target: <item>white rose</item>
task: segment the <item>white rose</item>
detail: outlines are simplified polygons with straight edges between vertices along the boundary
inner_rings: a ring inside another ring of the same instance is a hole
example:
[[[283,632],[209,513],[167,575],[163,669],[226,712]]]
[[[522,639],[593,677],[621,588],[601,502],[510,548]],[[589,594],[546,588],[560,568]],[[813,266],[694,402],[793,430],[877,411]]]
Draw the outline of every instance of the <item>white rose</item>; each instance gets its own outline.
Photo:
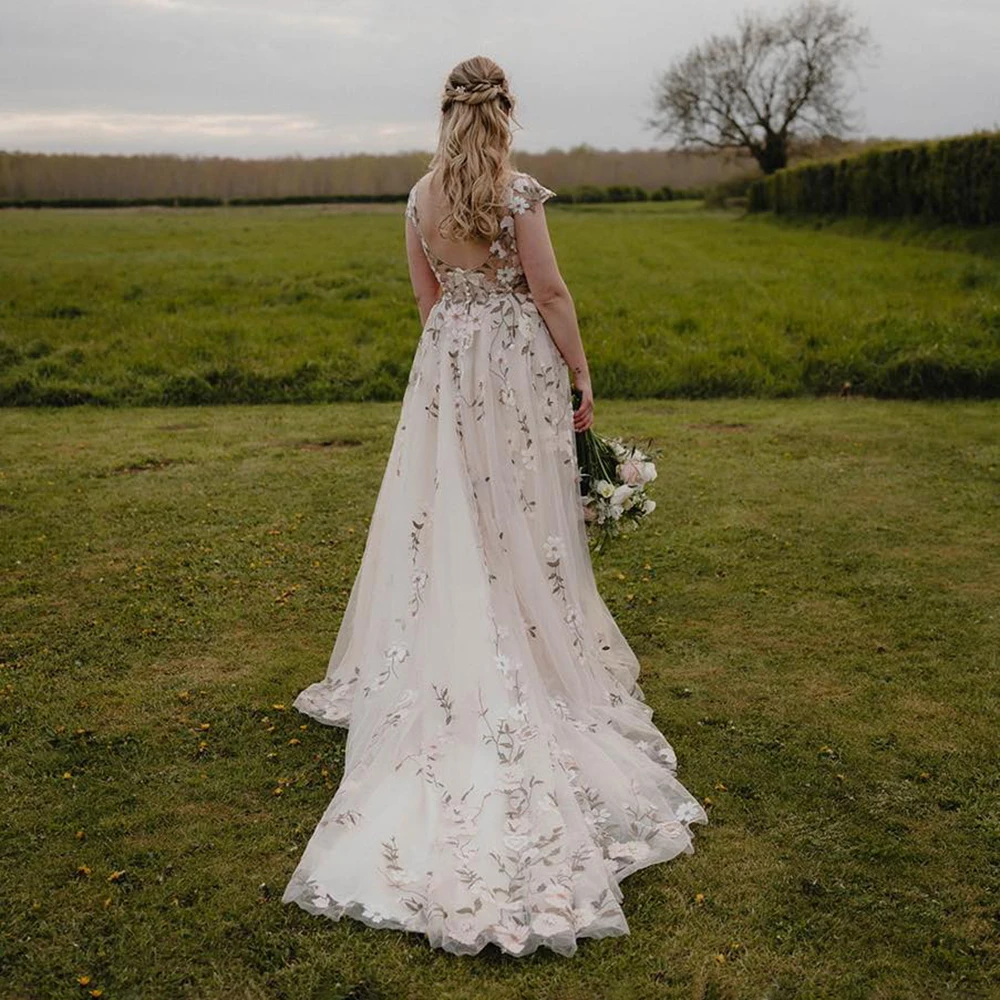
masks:
[[[611,499],[612,506],[624,507],[627,499],[631,497],[634,488],[627,484],[623,484],[614,489]]]

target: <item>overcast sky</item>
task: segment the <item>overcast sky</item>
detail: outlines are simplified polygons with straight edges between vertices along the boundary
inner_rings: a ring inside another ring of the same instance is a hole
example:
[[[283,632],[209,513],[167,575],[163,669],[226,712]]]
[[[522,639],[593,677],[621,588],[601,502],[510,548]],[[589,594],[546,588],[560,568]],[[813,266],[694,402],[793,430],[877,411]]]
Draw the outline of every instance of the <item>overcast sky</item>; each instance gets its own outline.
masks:
[[[586,143],[602,149],[663,148],[667,143],[644,126],[655,81],[670,62],[709,35],[729,31],[744,3],[728,0],[668,3],[663,0],[496,0],[96,0],[0,0],[0,150],[138,152],[254,156],[432,149],[435,143],[439,93],[451,65],[473,54],[488,54],[505,68],[519,103],[515,148],[534,152]],[[854,105],[862,114],[861,136],[932,137],[1000,126],[1000,0],[868,0],[855,6],[882,50],[854,83]],[[757,8],[774,12],[789,5],[768,3]]]

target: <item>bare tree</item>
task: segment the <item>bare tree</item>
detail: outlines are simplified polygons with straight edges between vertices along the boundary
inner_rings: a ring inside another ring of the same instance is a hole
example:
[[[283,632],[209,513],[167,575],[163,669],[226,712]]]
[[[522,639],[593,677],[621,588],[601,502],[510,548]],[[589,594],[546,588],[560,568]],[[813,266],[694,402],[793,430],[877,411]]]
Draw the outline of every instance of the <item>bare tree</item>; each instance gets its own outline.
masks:
[[[874,48],[868,28],[855,23],[853,11],[834,0],[808,0],[787,12],[771,17],[758,12],[743,13],[732,36],[713,36],[669,67],[656,86],[654,96],[655,114],[646,122],[661,134],[674,136],[681,147],[749,150],[766,174],[786,166],[790,139],[814,136],[844,137],[858,125],[849,109],[844,77],[864,53]]]

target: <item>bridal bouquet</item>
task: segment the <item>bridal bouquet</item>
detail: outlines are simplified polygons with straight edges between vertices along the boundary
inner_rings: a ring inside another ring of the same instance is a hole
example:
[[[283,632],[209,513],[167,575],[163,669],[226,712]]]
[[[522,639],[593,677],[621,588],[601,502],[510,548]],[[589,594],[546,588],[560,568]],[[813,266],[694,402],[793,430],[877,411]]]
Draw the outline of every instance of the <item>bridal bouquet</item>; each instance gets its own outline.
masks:
[[[625,532],[635,530],[643,519],[655,509],[656,503],[646,495],[646,486],[656,478],[657,470],[651,456],[632,443],[625,443],[619,438],[603,438],[591,429],[575,433],[577,458],[581,475],[580,486],[589,538],[595,551],[601,551],[607,542]],[[581,397],[579,390],[572,389],[573,409],[578,408]]]

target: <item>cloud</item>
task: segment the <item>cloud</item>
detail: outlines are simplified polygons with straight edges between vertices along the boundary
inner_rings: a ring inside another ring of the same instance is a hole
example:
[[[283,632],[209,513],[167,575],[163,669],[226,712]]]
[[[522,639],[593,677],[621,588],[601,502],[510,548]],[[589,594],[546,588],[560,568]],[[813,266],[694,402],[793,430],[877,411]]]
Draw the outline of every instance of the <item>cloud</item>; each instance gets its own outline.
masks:
[[[651,86],[671,61],[714,32],[730,32],[747,0],[717,0],[713,4],[669,5],[653,0],[591,5],[583,16],[576,0],[505,0],[500,7],[459,0],[76,0],[0,0],[0,146],[19,149],[136,152],[156,150],[249,156],[434,148],[441,86],[452,64],[477,52],[494,56],[509,73],[524,130],[514,138],[519,151],[587,145],[623,149],[667,145],[643,124],[651,109]],[[866,133],[918,138],[996,125],[996,38],[1000,28],[998,0],[870,0],[860,11],[883,48],[877,65],[860,73],[862,88],[853,104],[864,116]]]
[[[81,151],[94,148],[117,152],[145,152],[153,149],[195,154],[203,152],[205,146],[220,154],[231,142],[250,152],[246,155],[269,156],[299,152],[325,156],[338,152],[391,152],[400,148],[431,149],[431,137],[426,127],[408,122],[356,122],[332,124],[307,115],[273,114],[208,114],[135,113],[125,111],[85,110],[81,111],[32,111],[0,112],[0,147],[53,152]]]
[[[311,119],[275,114],[218,115],[145,114],[122,112],[0,112],[0,135],[24,135],[37,134],[52,136],[62,133],[99,134],[115,136],[160,134],[198,136],[281,136],[317,134],[323,131],[322,125]]]
[[[291,26],[332,28],[338,34],[350,37],[362,36],[369,27],[370,18],[360,13],[331,13],[325,4],[306,4],[296,8],[287,5],[280,7],[267,0],[257,3],[238,0],[231,2],[223,0],[129,0],[114,0],[118,5],[168,14],[187,14],[225,19],[244,18],[261,19]],[[358,4],[342,4],[341,7],[360,9]]]

